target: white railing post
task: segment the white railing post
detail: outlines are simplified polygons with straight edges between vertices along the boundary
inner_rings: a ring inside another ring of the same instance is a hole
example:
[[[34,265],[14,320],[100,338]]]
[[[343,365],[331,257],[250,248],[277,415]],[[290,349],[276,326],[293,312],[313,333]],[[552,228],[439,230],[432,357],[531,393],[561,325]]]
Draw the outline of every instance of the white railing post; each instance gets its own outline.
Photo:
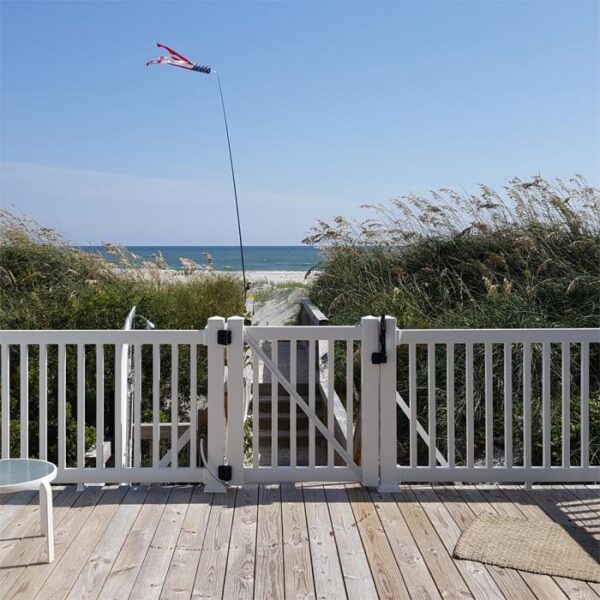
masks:
[[[364,486],[376,487],[379,483],[379,396],[380,366],[372,363],[372,354],[378,352],[379,319],[371,316],[361,318],[361,454],[362,482]]]
[[[385,338],[386,362],[380,365],[379,403],[380,417],[379,444],[380,478],[378,490],[382,492],[397,490],[398,485],[397,464],[397,406],[396,393],[397,389],[396,330],[396,318],[385,316]]]
[[[244,481],[244,418],[245,414],[244,377],[244,319],[240,317],[232,317],[227,320],[227,327],[231,334],[231,343],[227,347],[227,455],[228,463],[232,468],[232,478],[231,483],[235,485],[242,485]]]
[[[218,467],[224,463],[225,449],[225,440],[226,424],[224,406],[224,394],[225,346],[218,344],[218,332],[225,329],[225,319],[221,317],[212,317],[208,319],[206,332],[207,336],[208,373],[208,433],[206,458],[209,468],[213,473],[217,474]],[[226,492],[226,487],[211,474],[207,472],[205,488],[205,492]]]

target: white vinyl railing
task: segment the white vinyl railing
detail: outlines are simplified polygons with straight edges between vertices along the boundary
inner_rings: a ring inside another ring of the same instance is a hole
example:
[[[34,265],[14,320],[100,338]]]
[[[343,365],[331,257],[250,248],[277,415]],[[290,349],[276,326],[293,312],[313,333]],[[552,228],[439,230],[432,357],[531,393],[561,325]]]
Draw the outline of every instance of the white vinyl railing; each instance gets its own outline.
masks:
[[[587,482],[600,480],[598,449],[591,446],[591,438],[597,441],[600,424],[590,421],[590,398],[597,402],[600,391],[600,330],[588,329],[470,330],[398,330],[394,318],[364,317],[358,326],[307,325],[276,327],[246,327],[241,317],[212,317],[205,330],[0,331],[1,411],[1,458],[36,456],[57,462],[59,483],[131,482],[204,482],[208,491],[223,491],[226,484],[215,475],[221,465],[231,466],[231,482],[355,481],[394,490],[400,482],[441,481]],[[199,422],[200,395],[207,397],[205,417]],[[131,366],[127,362],[128,348],[133,348]]]

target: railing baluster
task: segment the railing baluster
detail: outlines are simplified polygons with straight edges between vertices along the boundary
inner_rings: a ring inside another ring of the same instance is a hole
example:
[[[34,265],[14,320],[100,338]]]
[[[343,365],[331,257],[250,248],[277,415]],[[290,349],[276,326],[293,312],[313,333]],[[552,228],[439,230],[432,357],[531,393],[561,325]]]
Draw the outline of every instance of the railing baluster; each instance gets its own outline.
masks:
[[[447,454],[448,468],[455,468],[455,417],[454,394],[454,387],[455,383],[454,374],[454,344],[450,342],[447,346],[446,366],[447,384],[446,383],[447,391]]]
[[[58,406],[58,437],[57,441],[58,447],[58,468],[63,470],[66,466],[66,377],[66,348],[65,344],[58,344],[58,396],[57,400]]]
[[[315,409],[316,381],[316,377],[315,373],[316,369],[316,355],[315,346],[318,342],[310,340],[308,344],[309,351],[308,356],[308,380],[309,406],[313,412]],[[315,450],[315,425],[312,419],[309,419],[309,466],[314,467],[316,463]]]
[[[84,469],[85,463],[85,346],[80,343],[77,346],[77,466]]]
[[[581,372],[580,376],[581,414],[581,466],[585,468],[589,467],[589,343],[581,343]]]
[[[297,408],[295,400],[291,395],[289,399],[290,421],[290,466],[295,467],[297,463]],[[295,390],[297,390],[297,340],[290,340],[290,383]]]
[[[493,451],[494,445],[493,422],[493,363],[492,344],[486,341],[484,350],[485,356],[484,362],[485,408],[485,440],[486,468],[493,468]]]
[[[100,469],[104,468],[104,380],[104,344],[96,344],[96,468]]]
[[[278,436],[278,413],[279,391],[279,384],[274,374],[271,372],[271,400],[272,404],[271,409],[271,463],[273,467],[278,466],[278,447],[279,443]],[[275,366],[278,366],[278,340],[271,340],[271,355],[272,361]]]
[[[429,343],[427,347],[428,365],[427,363],[428,373],[428,433],[429,437],[428,458],[428,463],[430,468],[436,468],[436,441],[437,437],[436,432],[436,372],[435,355],[436,349],[434,343]]]
[[[513,422],[512,407],[512,344],[508,342],[504,344],[504,419],[504,441],[505,463],[505,467],[512,467],[513,463],[513,430],[512,426]]]
[[[7,344],[1,344],[1,355],[0,359],[2,364],[2,437],[2,458],[6,459],[10,457],[10,346]]]
[[[28,416],[29,392],[29,380],[28,373],[29,359],[28,344],[20,344],[20,454],[21,458],[28,458],[29,454],[29,420]]]
[[[122,364],[127,355],[127,349],[124,344],[118,343],[115,346],[115,379],[114,410],[114,463],[116,468],[121,468],[125,466],[124,455],[125,430],[124,425],[126,417],[123,410],[128,404],[123,403],[123,395],[127,393],[126,385],[127,373],[126,365]]]
[[[418,465],[417,430],[417,384],[416,347],[414,343],[410,343],[408,347],[409,353],[409,391],[410,413],[409,435],[410,447],[410,466],[415,469]]]
[[[171,347],[171,468],[177,468],[178,464],[178,427],[179,423],[178,408],[178,344],[172,344]]]
[[[532,432],[531,419],[531,345],[528,341],[523,344],[523,465],[526,469],[530,469],[532,464],[532,443],[531,436]]]
[[[160,345],[155,343],[153,346],[153,374],[152,397],[152,462],[153,468],[158,468],[160,459],[160,378],[161,376]]]
[[[38,426],[39,432],[39,458],[42,460],[47,460],[47,392],[48,388],[47,375],[47,344],[39,344],[39,362],[38,366],[39,374],[39,422]]]
[[[251,349],[252,357],[252,413],[253,419],[252,423],[253,431],[252,457],[253,463],[253,467],[259,467],[260,451],[260,392],[259,369],[259,359],[255,351]]]
[[[353,371],[353,341],[350,340],[346,342],[346,442],[347,440],[346,448],[349,454],[353,456],[353,393],[354,389],[353,382],[354,378]]]
[[[328,343],[327,357],[328,356],[327,364],[328,380],[327,403],[327,424],[328,430],[332,433],[334,433],[334,396],[335,392],[334,387],[335,379],[334,381],[335,357],[335,341],[329,338]],[[327,463],[330,467],[334,465],[334,447],[328,439],[327,444]]]
[[[473,343],[466,343],[466,357],[466,442],[467,468],[474,468],[474,421],[473,372]]]
[[[545,469],[551,467],[551,348],[549,343],[542,344],[542,433],[543,441],[542,445],[543,455],[543,460],[542,464]]]
[[[191,429],[190,434],[190,467],[194,468],[197,467],[197,429],[198,425],[197,418],[198,414],[197,399],[197,343],[190,344],[190,408],[191,412],[190,419],[190,425]]]
[[[571,382],[570,373],[570,346],[569,342],[562,342],[562,372],[561,376],[562,390],[562,465],[564,469],[570,467],[570,386]]]
[[[134,467],[141,467],[141,414],[142,392],[141,380],[142,348],[142,344],[135,344],[133,347],[133,356],[134,362],[133,366],[134,374],[133,427],[133,441]]]

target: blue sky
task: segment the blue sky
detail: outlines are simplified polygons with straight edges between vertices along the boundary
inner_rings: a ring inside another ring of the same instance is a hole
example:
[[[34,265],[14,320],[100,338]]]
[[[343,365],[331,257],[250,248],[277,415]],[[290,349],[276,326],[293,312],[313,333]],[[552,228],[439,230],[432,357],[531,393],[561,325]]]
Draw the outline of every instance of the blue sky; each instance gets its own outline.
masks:
[[[215,78],[168,67],[145,68],[144,62],[161,54],[154,44],[158,40],[221,73],[230,124],[246,242],[250,244],[297,244],[315,220],[336,214],[361,215],[360,204],[445,186],[473,190],[478,182],[499,186],[512,176],[567,177],[579,171],[597,186],[600,182],[600,4],[596,2],[264,2],[13,2],[1,1],[1,202],[63,231],[74,243],[113,241],[134,244],[235,244],[236,234],[227,152]]]

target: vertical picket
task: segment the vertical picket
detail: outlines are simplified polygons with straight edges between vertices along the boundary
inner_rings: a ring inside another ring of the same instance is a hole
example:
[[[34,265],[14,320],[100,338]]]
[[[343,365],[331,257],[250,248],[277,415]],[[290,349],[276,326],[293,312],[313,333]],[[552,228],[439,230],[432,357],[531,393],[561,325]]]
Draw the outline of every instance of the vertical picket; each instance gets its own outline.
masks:
[[[414,343],[410,343],[408,347],[409,355],[409,392],[410,414],[409,434],[410,456],[410,464],[411,468],[417,468],[418,464],[417,428],[417,376],[416,353],[416,347]]]
[[[47,344],[39,344],[39,362],[38,366],[39,374],[39,426],[39,458],[42,460],[47,460],[47,402],[48,398],[47,361]]]
[[[100,469],[104,467],[104,344],[96,344],[96,468]]]
[[[309,406],[313,413],[315,409],[316,369],[316,342],[312,340],[308,342],[309,353],[308,351],[308,366]],[[312,419],[309,419],[309,466],[314,467],[316,463],[315,448],[315,425]]]
[[[134,361],[133,368],[134,374],[133,427],[133,441],[134,467],[141,467],[141,418],[142,390],[141,380],[142,362],[142,344],[136,343],[133,348],[133,357]]]
[[[195,342],[190,345],[190,426],[190,467],[194,468],[198,465],[197,456],[197,440],[198,418],[197,393],[197,345]]]
[[[179,368],[179,348],[178,344],[172,344],[171,347],[171,449],[170,453],[171,457],[171,468],[176,469],[178,465],[178,448],[179,426],[179,382],[178,378]]]
[[[549,343],[542,344],[542,440],[542,459],[542,464],[545,469],[551,467],[551,348]]]
[[[1,356],[2,380],[2,442],[2,458],[6,459],[10,457],[10,346],[2,343],[0,352]]]
[[[512,382],[512,344],[508,342],[504,344],[504,371],[503,375],[504,379],[504,439],[505,467],[513,467],[513,432]]]
[[[253,430],[252,449],[253,467],[258,467],[260,458],[260,404],[259,357],[253,349],[251,352],[252,358],[252,424]]]
[[[84,468],[85,464],[85,346],[80,343],[77,346],[77,464],[78,468]]]
[[[327,361],[327,375],[328,379],[327,402],[327,426],[329,431],[334,435],[334,401],[335,389],[334,391],[335,375],[334,371],[335,367],[335,342],[332,338],[328,340]],[[331,468],[334,464],[334,452],[333,445],[327,440],[327,463]]]
[[[570,403],[571,399],[570,388],[571,383],[570,372],[570,346],[569,342],[562,342],[562,372],[561,376],[562,398],[562,467],[566,468],[570,467]]]
[[[429,343],[427,347],[428,355],[427,367],[428,371],[428,433],[429,437],[428,456],[428,465],[431,469],[436,467],[436,441],[437,437],[436,426],[436,373],[435,354],[436,348],[434,343]]]
[[[484,361],[485,409],[485,445],[486,467],[493,468],[493,451],[494,445],[493,422],[493,363],[492,344],[486,341],[484,349]]]
[[[161,457],[160,456],[160,382],[161,374],[160,345],[155,343],[153,346],[153,370],[152,399],[152,462],[153,468],[158,468]]]
[[[473,361],[473,343],[467,343],[466,346],[466,440],[467,468],[474,468],[474,393],[473,388],[474,384]]]
[[[124,445],[125,438],[123,434],[125,430],[126,422],[126,416],[123,410],[124,407],[122,399],[124,394],[127,395],[126,382],[126,367],[123,363],[127,355],[127,350],[124,344],[117,343],[115,346],[115,382],[114,405],[114,460],[115,468],[121,468],[125,466],[124,457],[125,450]]]
[[[455,467],[455,458],[456,454],[455,447],[455,423],[454,388],[455,384],[454,371],[454,343],[447,343],[446,368],[446,375],[447,381],[446,385],[447,391],[447,457],[448,467],[451,469]]]
[[[354,343],[351,339],[346,342],[346,443],[346,448],[351,457],[353,454],[353,407],[354,383],[353,360],[353,347]]]
[[[58,433],[57,437],[58,451],[58,468],[63,470],[66,466],[66,348],[65,344],[58,344],[58,395],[57,399],[58,409]]]
[[[290,395],[289,403],[290,417],[290,466],[294,468],[297,464],[297,411],[296,400]],[[290,383],[293,389],[297,390],[297,340],[290,340]]]
[[[226,430],[226,424],[224,408],[224,394],[225,346],[218,344],[218,332],[225,329],[225,320],[221,317],[212,317],[208,319],[206,332],[208,351],[208,438],[206,458],[210,469],[214,472],[223,464],[225,455],[224,433]],[[226,489],[224,485],[209,474],[204,490],[208,492],[224,492]]]
[[[368,316],[361,319],[361,431],[361,450],[362,484],[366,486],[377,486],[379,482],[379,381],[380,367],[372,363],[372,354],[378,351],[378,338],[379,318]]]
[[[27,344],[20,344],[20,458],[28,458],[29,454],[29,389],[29,353]]]
[[[532,465],[532,443],[531,436],[532,432],[531,413],[531,344],[526,342],[523,345],[523,463],[526,470],[530,469]]]
[[[278,467],[278,452],[279,440],[278,423],[279,387],[279,383],[274,374],[271,372],[271,463],[273,467]],[[271,358],[274,365],[278,367],[278,348],[279,344],[278,340],[271,340]]]
[[[580,382],[581,422],[580,426],[581,430],[581,466],[585,468],[589,468],[589,376],[589,343],[581,343],[581,367]]]
[[[227,448],[226,452],[228,463],[232,468],[232,478],[231,483],[235,485],[242,485],[244,481],[244,421],[245,409],[244,386],[244,319],[240,317],[232,317],[227,320],[227,327],[231,334],[231,344],[227,346]]]

